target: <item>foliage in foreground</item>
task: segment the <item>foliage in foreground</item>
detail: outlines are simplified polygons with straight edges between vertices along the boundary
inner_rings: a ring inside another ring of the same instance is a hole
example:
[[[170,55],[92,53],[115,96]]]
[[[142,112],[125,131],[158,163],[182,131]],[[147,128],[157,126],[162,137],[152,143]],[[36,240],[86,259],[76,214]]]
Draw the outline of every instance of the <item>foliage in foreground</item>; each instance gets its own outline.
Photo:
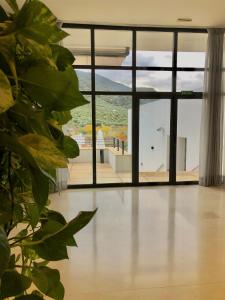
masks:
[[[17,5],[16,0],[6,0],[13,13],[7,14],[0,5],[0,299],[12,298],[17,300],[42,299],[47,296],[57,300],[64,299],[64,289],[60,279],[59,271],[48,267],[49,261],[56,261],[68,258],[67,251],[67,246],[76,246],[74,235],[90,221],[95,212],[82,212],[69,222],[58,212],[49,209],[49,189],[50,183],[54,184],[56,176],[56,168],[62,168],[67,167],[67,159],[79,156],[79,148],[75,141],[64,135],[62,131],[62,125],[66,124],[71,118],[70,110],[87,103],[79,91],[78,80],[72,66],[74,59],[73,55],[66,49],[57,44],[68,35],[57,27],[56,20],[54,16],[44,4],[36,0],[27,0],[20,10]]]

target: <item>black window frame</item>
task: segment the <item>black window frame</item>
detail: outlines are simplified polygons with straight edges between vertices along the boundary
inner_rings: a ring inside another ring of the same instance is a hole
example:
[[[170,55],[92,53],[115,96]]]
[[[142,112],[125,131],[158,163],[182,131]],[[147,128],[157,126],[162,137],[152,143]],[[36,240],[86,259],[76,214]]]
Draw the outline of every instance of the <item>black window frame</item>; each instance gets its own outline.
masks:
[[[68,188],[118,187],[141,186],[170,185],[181,185],[198,184],[198,181],[177,181],[176,178],[177,134],[178,100],[183,99],[203,99],[203,92],[194,92],[187,94],[176,91],[177,85],[177,74],[179,71],[194,72],[204,71],[204,68],[182,67],[177,67],[178,47],[178,39],[179,33],[203,33],[207,34],[207,28],[178,28],[156,27],[126,26],[90,24],[70,23],[64,22],[61,28],[68,29],[86,29],[90,30],[91,58],[91,65],[74,65],[73,68],[77,70],[87,69],[91,70],[91,91],[80,91],[85,95],[90,95],[92,100],[92,172],[93,183],[89,184],[69,184]],[[122,183],[97,183],[96,156],[96,95],[132,96],[132,182]],[[169,182],[139,182],[139,99],[170,99],[171,103],[170,120],[170,143]],[[127,66],[95,65],[95,30],[109,30],[128,31],[132,32],[132,66]],[[173,33],[172,67],[144,67],[136,65],[137,36],[137,32],[168,32]],[[127,92],[123,92],[95,91],[95,71],[100,70],[130,70],[132,73],[132,90]],[[141,71],[172,71],[172,88],[171,92],[141,92],[136,90],[136,72]]]

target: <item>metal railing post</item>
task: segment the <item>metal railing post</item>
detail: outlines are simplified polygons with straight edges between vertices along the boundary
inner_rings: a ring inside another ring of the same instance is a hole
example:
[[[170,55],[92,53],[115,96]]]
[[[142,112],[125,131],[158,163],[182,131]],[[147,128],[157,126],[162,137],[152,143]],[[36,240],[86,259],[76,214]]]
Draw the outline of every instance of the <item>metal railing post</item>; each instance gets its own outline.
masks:
[[[122,142],[122,155],[124,155],[125,149],[125,144],[123,140]]]
[[[119,139],[117,139],[117,151],[119,151]]]

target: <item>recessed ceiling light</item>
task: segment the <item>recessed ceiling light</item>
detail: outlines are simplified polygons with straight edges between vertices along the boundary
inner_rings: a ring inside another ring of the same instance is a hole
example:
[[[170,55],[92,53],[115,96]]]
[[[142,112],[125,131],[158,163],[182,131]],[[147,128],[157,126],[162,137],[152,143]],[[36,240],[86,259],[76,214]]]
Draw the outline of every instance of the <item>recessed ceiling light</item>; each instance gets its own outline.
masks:
[[[192,18],[178,18],[177,21],[180,22],[191,22],[192,20]]]

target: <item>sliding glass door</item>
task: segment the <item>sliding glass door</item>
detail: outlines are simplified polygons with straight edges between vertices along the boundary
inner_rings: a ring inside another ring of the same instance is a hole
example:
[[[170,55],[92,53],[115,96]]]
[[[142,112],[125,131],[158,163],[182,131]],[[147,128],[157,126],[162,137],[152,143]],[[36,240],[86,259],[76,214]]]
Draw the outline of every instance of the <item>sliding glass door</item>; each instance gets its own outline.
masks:
[[[199,162],[200,140],[200,131],[201,119],[202,103],[202,99],[178,99],[178,108],[177,131],[177,150],[176,165],[177,175],[176,179],[178,182],[189,181],[198,181],[199,175]]]
[[[169,165],[170,138],[170,120],[171,100],[167,99],[139,99],[139,170],[139,182],[169,182]]]
[[[101,184],[114,183],[132,183],[132,97],[128,96],[107,96],[103,95],[96,97],[96,161],[97,183]]]

